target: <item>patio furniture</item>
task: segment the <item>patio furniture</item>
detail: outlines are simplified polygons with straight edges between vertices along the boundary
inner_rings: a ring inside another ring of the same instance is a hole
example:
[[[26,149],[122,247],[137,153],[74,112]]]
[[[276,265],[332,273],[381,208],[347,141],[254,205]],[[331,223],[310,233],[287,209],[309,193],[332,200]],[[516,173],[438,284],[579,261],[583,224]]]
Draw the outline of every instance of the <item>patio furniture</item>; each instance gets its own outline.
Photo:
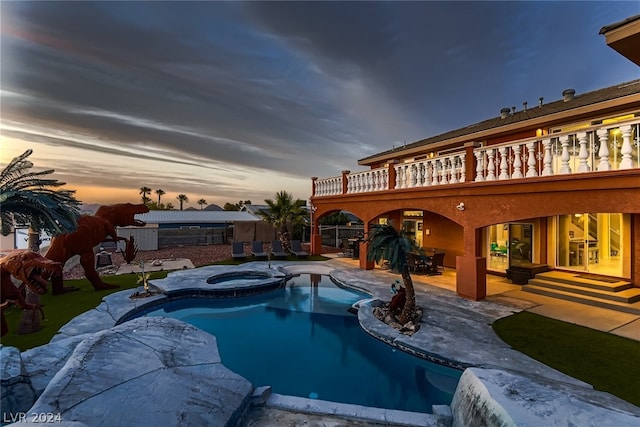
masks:
[[[308,257],[309,253],[303,250],[301,246],[301,241],[299,240],[293,240],[292,239],[291,244],[290,252],[298,257]]]
[[[342,238],[342,242],[341,245],[342,249],[342,253],[344,257],[353,257],[354,253],[353,247],[351,244],[350,240],[347,238]]]
[[[284,258],[288,257],[289,254],[283,250],[282,243],[280,240],[272,240],[271,243],[271,256],[277,258]]]
[[[244,251],[244,243],[239,241],[237,242],[233,242],[232,245],[232,258],[235,259],[243,259],[247,257],[247,256]]]
[[[422,258],[419,254],[411,253],[407,253],[407,263],[409,271],[414,273],[425,272],[427,271],[427,262],[428,258]]]
[[[432,275],[441,275],[440,268],[444,269],[444,264],[443,266],[444,261],[445,253],[444,251],[436,251],[430,256],[429,256],[427,261],[425,262],[426,266],[426,270],[427,274]]]
[[[264,251],[263,246],[263,242],[261,241],[253,241],[252,244],[252,252],[251,250],[252,255],[256,258],[266,258],[268,257],[268,253]]]

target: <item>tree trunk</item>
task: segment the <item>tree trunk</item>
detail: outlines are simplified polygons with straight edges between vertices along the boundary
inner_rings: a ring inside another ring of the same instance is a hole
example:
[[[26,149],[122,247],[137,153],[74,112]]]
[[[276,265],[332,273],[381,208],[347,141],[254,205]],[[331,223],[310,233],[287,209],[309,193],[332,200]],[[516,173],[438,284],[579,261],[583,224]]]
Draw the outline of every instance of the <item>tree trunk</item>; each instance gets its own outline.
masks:
[[[403,325],[412,319],[415,308],[415,293],[413,284],[412,279],[409,272],[406,266],[402,274],[403,282],[406,292],[406,301],[398,320]]]
[[[290,248],[288,231],[286,225],[281,228],[280,235],[280,239],[283,249],[283,251],[288,252]]]
[[[40,246],[41,242],[40,238],[40,234],[39,230],[36,230],[30,227],[28,230],[28,239],[27,246],[28,250],[38,253],[40,253]]]

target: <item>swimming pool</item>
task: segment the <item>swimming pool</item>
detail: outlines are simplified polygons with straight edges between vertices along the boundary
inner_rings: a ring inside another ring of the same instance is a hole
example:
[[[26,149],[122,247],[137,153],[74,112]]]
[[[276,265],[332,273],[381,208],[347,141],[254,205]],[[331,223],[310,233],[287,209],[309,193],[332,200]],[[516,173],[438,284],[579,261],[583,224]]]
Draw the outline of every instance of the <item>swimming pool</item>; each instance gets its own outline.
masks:
[[[275,393],[384,408],[430,413],[432,404],[449,404],[462,371],[431,363],[391,347],[370,336],[361,329],[356,316],[346,311],[353,303],[370,296],[360,292],[339,287],[327,276],[305,274],[294,278],[283,288],[254,296],[218,299],[182,299],[169,302],[139,315],[171,317],[185,321],[216,336],[223,364],[248,379],[255,386],[270,385]]]

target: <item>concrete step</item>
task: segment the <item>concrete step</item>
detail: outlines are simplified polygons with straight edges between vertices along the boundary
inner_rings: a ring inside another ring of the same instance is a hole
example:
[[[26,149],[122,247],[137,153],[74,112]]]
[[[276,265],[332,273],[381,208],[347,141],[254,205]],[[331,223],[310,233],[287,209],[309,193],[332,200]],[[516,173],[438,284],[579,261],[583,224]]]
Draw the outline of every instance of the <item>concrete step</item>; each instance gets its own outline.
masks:
[[[627,288],[617,291],[605,290],[598,288],[586,287],[582,284],[572,284],[576,282],[569,283],[551,280],[544,280],[537,277],[528,281],[530,282],[524,286],[525,290],[529,286],[535,285],[536,286],[580,295],[584,295],[597,298],[629,304],[640,301],[640,288]]]
[[[632,284],[628,281],[621,280],[614,282],[608,282],[581,277],[577,274],[557,271],[551,271],[547,272],[536,274],[536,279],[541,279],[547,281],[557,282],[586,288],[597,289],[604,291],[615,292],[624,291],[622,290],[633,288]]]
[[[551,297],[593,306],[633,314],[640,315],[640,302],[628,303],[621,302],[603,298],[586,295],[577,294],[577,293],[530,284],[522,287],[522,291],[528,292]]]

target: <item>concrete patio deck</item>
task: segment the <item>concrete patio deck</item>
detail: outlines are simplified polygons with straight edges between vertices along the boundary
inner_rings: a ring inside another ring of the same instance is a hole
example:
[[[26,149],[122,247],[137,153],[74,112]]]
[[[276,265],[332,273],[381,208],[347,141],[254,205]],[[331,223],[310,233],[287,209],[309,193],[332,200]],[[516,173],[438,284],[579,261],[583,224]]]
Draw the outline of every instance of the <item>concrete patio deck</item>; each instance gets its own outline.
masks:
[[[501,302],[508,304],[525,305],[527,311],[537,314],[635,340],[640,341],[640,315],[632,314],[614,310],[602,308],[521,291],[523,286],[512,284],[508,278],[492,275],[487,275],[487,301]],[[412,274],[412,279],[416,287],[416,291],[426,291],[426,286],[433,286],[456,293],[456,273],[454,269],[445,268],[442,275],[429,276],[422,274]],[[337,254],[325,254],[324,256],[332,258],[332,261],[358,268],[358,260],[342,257]],[[392,282],[398,275],[387,270],[375,268],[374,271],[383,277],[387,274]]]

